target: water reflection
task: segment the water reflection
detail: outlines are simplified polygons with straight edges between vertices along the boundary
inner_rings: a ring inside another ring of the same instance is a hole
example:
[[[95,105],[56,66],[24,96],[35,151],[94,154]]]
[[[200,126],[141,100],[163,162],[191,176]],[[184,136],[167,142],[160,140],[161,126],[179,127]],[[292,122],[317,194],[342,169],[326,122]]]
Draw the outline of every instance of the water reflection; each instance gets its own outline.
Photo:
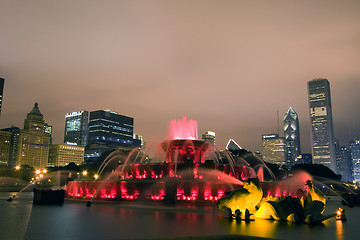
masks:
[[[260,237],[275,238],[276,234],[276,230],[279,225],[281,224],[285,224],[285,223],[277,221],[266,220],[258,219],[255,221],[248,222],[244,221],[237,221],[232,219],[228,219],[220,218],[220,223],[225,226],[229,228],[229,233],[234,234],[247,235]]]
[[[236,234],[270,238],[289,239],[324,239],[331,240],[358,239],[357,232],[360,216],[360,208],[346,208],[348,220],[347,222],[335,221],[335,218],[324,221],[324,224],[315,226],[257,219],[249,223],[244,221],[228,220],[219,215],[214,207],[174,206],[170,207],[162,205],[132,205],[101,203],[95,203],[89,208],[85,207],[85,202],[74,202],[68,201],[62,206],[32,206],[32,195],[17,198],[11,203],[5,201],[10,195],[0,194],[0,239],[88,239],[132,239],[151,238],[155,239],[180,236],[194,236]],[[338,203],[334,204],[329,204],[329,210],[334,211],[339,207]]]
[[[26,197],[19,197],[11,202],[7,202],[4,200],[16,193],[6,193],[0,200],[1,201],[0,206],[1,211],[0,226],[1,239],[23,239],[25,235],[26,230],[28,226],[32,210],[31,206],[32,204],[32,198]]]
[[[343,237],[343,222],[341,221],[336,221],[336,232],[337,240],[341,240],[345,239]]]

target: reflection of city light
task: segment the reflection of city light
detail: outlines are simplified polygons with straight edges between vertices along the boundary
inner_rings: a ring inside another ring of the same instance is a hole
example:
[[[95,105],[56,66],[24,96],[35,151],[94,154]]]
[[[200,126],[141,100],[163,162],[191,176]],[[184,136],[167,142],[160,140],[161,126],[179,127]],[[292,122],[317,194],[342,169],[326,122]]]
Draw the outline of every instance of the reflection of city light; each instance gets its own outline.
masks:
[[[35,172],[37,175],[40,174],[40,170],[36,170]]]
[[[15,168],[16,170],[20,170],[20,166],[18,164]]]

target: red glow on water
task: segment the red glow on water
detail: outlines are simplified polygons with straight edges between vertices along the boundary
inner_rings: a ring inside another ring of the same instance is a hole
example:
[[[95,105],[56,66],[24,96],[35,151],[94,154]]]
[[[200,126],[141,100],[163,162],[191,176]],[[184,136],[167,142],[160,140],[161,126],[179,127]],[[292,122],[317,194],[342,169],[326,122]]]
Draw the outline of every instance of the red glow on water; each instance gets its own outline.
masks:
[[[169,132],[168,139],[171,140],[179,139],[196,140],[198,139],[198,128],[197,121],[193,120],[191,120],[187,121],[187,118],[185,114],[182,119],[176,120],[172,120],[169,125]]]

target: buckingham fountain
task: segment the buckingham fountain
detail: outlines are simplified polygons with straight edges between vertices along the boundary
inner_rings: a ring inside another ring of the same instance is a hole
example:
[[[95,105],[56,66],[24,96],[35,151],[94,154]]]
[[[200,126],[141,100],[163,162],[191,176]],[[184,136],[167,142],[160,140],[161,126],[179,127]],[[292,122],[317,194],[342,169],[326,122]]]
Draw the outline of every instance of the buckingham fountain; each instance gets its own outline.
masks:
[[[219,211],[223,212],[226,217],[248,220],[255,218],[271,219],[295,222],[318,223],[336,214],[323,216],[326,200],[323,195],[314,189],[310,175],[303,173],[293,178],[278,182],[273,181],[265,182],[263,177],[266,166],[259,158],[260,166],[253,167],[244,159],[238,161],[225,151],[216,151],[212,142],[198,141],[197,122],[193,120],[187,121],[186,116],[181,119],[170,122],[168,139],[155,145],[156,158],[149,158],[149,149],[143,148],[133,150],[125,160],[109,173],[94,181],[76,180],[69,181],[65,187],[67,199],[75,199],[86,200],[89,207],[92,201],[106,200],[130,202],[161,202],[165,204],[188,203],[201,205],[208,203],[217,205]],[[107,157],[97,173],[102,174],[104,169],[113,161],[118,161],[116,150]]]

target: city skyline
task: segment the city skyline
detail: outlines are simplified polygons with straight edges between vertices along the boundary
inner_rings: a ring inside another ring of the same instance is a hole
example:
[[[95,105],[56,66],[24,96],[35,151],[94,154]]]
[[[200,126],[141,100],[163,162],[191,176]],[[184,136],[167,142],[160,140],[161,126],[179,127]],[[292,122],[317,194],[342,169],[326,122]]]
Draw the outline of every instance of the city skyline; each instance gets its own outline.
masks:
[[[360,137],[360,113],[351,109],[360,99],[357,92],[360,87],[358,63],[360,59],[360,31],[358,27],[360,3],[355,1],[326,1],[291,3],[284,1],[253,3],[240,1],[214,2],[164,1],[99,3],[95,2],[43,3],[39,4],[10,2],[0,3],[0,28],[3,37],[0,41],[0,77],[5,79],[3,107],[0,122],[0,128],[22,127],[26,115],[35,102],[39,103],[46,122],[53,126],[53,143],[62,143],[64,138],[65,114],[82,110],[91,111],[110,109],[135,119],[134,133],[143,135],[146,142],[166,136],[169,122],[186,114],[189,119],[197,120],[200,134],[210,130],[216,132],[216,142],[224,147],[231,137],[244,148],[254,152],[261,149],[261,134],[277,132],[277,109],[282,116],[291,105],[299,115],[301,142],[303,152],[311,153],[310,136],[310,121],[306,82],[316,78],[327,78],[331,85],[335,137],[344,145],[351,137]]]

